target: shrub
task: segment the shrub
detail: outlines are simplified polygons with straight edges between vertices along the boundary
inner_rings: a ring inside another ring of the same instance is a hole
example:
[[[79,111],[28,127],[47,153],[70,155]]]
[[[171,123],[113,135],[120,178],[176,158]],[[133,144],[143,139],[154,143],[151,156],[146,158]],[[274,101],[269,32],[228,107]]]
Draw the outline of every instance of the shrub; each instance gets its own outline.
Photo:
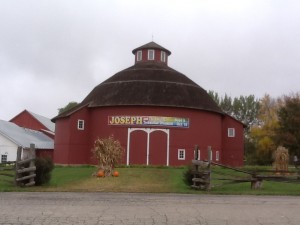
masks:
[[[52,159],[49,157],[39,157],[35,159],[36,169],[35,185],[40,186],[38,185],[48,184],[51,179],[51,173],[54,167],[54,165]]]
[[[184,182],[187,186],[191,186],[193,184],[192,180],[193,176],[192,169],[193,171],[193,165],[191,165],[193,164],[189,165],[186,169],[183,174],[183,178]]]

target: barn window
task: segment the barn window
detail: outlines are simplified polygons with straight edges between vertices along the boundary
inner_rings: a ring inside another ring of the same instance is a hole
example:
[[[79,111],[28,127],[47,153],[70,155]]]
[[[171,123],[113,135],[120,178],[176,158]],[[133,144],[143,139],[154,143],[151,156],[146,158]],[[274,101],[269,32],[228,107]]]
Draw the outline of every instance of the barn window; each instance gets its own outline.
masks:
[[[235,137],[235,128],[228,128],[228,137]]]
[[[148,50],[148,60],[154,60],[154,52],[155,54],[154,50]]]
[[[141,61],[142,59],[142,51],[138,51],[137,54],[137,61]]]
[[[2,163],[7,162],[7,155],[1,155],[1,161]]]
[[[215,158],[216,156],[216,161],[219,161],[219,151],[216,151],[216,155]]]
[[[78,130],[84,130],[84,120],[78,120],[77,126]]]
[[[162,62],[166,62],[166,53],[163,51],[161,51],[161,60]]]
[[[178,149],[178,160],[185,160],[185,149]]]

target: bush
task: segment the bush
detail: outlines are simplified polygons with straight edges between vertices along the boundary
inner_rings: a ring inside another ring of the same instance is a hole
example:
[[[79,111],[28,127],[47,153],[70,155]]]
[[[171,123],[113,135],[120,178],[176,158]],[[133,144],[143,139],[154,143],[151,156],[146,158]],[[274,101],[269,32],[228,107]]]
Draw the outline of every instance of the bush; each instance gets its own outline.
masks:
[[[192,180],[193,176],[192,169],[193,171],[193,166],[192,164],[190,165],[186,168],[186,170],[183,174],[183,178],[184,182],[187,186],[191,186],[193,184]]]
[[[36,158],[35,162],[36,166],[36,170],[35,185],[39,186],[45,184],[49,183],[49,182],[51,179],[51,173],[54,167],[54,165],[52,159],[49,157],[38,157],[40,158]]]

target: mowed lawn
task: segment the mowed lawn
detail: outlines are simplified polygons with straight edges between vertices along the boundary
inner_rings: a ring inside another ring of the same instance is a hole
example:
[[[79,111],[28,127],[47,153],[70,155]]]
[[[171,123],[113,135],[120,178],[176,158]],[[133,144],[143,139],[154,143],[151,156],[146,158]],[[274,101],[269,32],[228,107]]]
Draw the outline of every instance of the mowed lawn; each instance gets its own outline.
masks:
[[[56,166],[52,173],[52,178],[49,184],[39,187],[22,188],[14,186],[12,178],[0,176],[0,191],[53,191],[90,192],[130,192],[137,193],[141,192],[154,193],[181,193],[214,194],[240,194],[269,195],[300,195],[300,181],[297,183],[285,183],[269,181],[263,181],[262,189],[254,190],[250,189],[250,182],[240,183],[231,183],[230,179],[241,178],[247,178],[248,175],[217,167],[213,167],[212,174],[212,188],[209,192],[191,189],[189,185],[185,184],[183,175],[187,169],[183,167],[179,168],[167,167],[124,167],[115,169],[120,173],[119,177],[110,177],[100,178],[91,175],[96,172],[96,167],[90,166],[66,167]],[[217,180],[225,178],[230,180]]]

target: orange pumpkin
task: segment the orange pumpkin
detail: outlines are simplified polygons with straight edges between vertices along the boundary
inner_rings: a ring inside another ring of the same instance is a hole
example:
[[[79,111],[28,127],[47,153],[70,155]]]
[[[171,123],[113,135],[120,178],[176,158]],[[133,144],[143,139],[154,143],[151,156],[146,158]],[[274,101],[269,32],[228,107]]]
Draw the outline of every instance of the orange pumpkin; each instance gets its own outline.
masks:
[[[118,171],[114,171],[113,174],[114,177],[118,177],[119,176],[119,172]]]
[[[105,175],[103,170],[99,170],[97,174],[97,177],[104,177]]]

